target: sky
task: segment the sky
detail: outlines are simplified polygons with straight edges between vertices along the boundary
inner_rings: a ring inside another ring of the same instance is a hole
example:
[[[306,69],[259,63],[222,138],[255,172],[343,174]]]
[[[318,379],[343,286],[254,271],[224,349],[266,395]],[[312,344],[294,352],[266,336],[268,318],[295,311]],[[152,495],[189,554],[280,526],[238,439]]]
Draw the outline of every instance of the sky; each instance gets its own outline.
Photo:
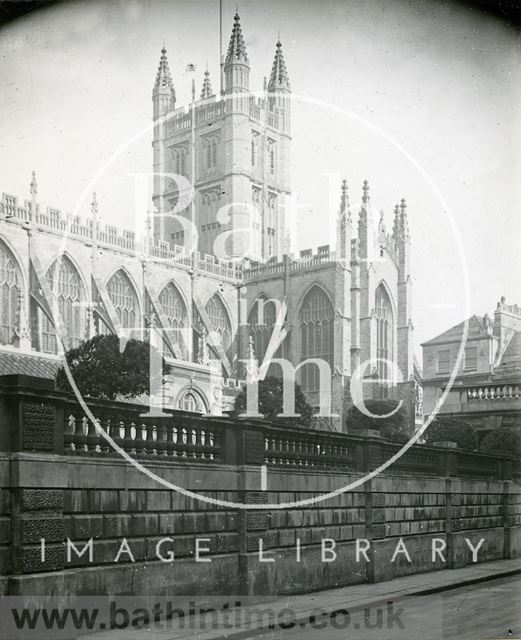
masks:
[[[326,218],[338,205],[340,179],[347,178],[353,215],[357,215],[363,179],[369,180],[375,217],[383,210],[388,229],[392,227],[392,206],[403,197],[407,199],[412,245],[413,313],[416,346],[474,313],[492,312],[501,295],[510,303],[521,304],[519,243],[521,239],[521,52],[519,34],[499,20],[450,2],[386,0],[264,1],[240,0],[239,11],[251,67],[250,88],[261,91],[264,75],[269,76],[277,38],[280,34],[293,92],[292,133],[292,187],[299,205],[296,250],[330,243]],[[31,170],[36,170],[40,205],[89,214],[90,192],[96,189],[102,221],[132,228],[135,223],[135,173],[151,171],[152,88],[163,41],[167,49],[179,107],[189,101],[191,78],[186,65],[195,63],[198,94],[207,64],[215,90],[219,85],[219,4],[217,0],[174,1],[90,0],[86,2],[62,1],[3,26],[0,35],[0,191],[28,198]],[[223,37],[225,50],[232,28],[235,2],[223,0]]]

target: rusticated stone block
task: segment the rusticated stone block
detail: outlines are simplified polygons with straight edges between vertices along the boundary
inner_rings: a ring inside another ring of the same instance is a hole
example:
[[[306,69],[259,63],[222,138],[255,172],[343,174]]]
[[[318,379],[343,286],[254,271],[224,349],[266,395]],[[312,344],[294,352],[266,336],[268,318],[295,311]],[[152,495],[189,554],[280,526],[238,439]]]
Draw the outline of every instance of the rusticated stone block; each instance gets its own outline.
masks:
[[[184,532],[183,525],[183,514],[177,513],[171,513],[167,514],[159,514],[159,533],[162,534],[167,535],[183,533]]]
[[[158,534],[158,516],[155,514],[136,514],[132,516],[132,531],[134,536],[152,536]]]
[[[32,489],[22,489],[22,510],[27,511],[45,510],[48,511],[62,511],[64,507],[64,493],[62,490]]]
[[[11,540],[11,520],[8,518],[2,518],[0,521],[0,544],[8,544]]]
[[[186,533],[202,533],[206,532],[206,518],[204,513],[194,513],[190,514],[183,514],[183,528]]]
[[[294,546],[295,544],[296,534],[294,529],[284,529],[279,532],[279,544],[281,547],[290,546]]]
[[[372,496],[372,502],[373,506],[378,507],[384,507],[386,503],[386,494],[382,493],[373,493]]]
[[[94,515],[90,516],[86,515],[81,515],[79,516],[73,516],[73,534],[75,539],[102,538],[103,536],[103,516],[99,515]]]
[[[8,514],[11,512],[10,503],[10,494],[9,490],[4,489],[0,489],[0,514]]]
[[[247,552],[259,552],[259,540],[263,540],[263,550],[268,550],[266,549],[273,547],[270,544],[270,539],[267,533],[260,534],[247,534]]]
[[[86,489],[81,490],[79,489],[75,489],[71,490],[63,490],[64,504],[63,508],[66,513],[89,513],[88,492]]]
[[[39,545],[35,547],[22,547],[19,552],[19,556],[21,560],[22,573],[30,573],[56,571],[62,570],[65,565],[65,547],[63,543],[62,544],[50,545],[45,545],[45,552],[43,558],[41,550]]]
[[[206,525],[207,531],[225,531],[227,527],[227,522],[226,513],[213,512],[215,513],[206,513]]]
[[[269,514],[268,512],[261,512],[255,511],[253,512],[247,512],[246,519],[246,525],[248,530],[259,530],[268,529],[270,521]]]
[[[103,515],[104,536],[109,538],[116,537],[126,537],[131,535],[131,516],[123,514],[123,515]]]
[[[46,543],[51,542],[64,541],[64,525],[63,518],[59,518],[22,518],[20,523],[21,525],[21,539],[23,543],[39,543],[41,539],[45,539]]]
[[[169,511],[171,507],[171,500],[170,491],[162,490],[158,490],[156,491],[146,491],[146,507],[147,511]]]
[[[118,491],[114,490],[91,490],[89,493],[89,512],[118,512],[119,508]]]
[[[268,504],[268,493],[260,491],[245,491],[243,497],[243,502],[246,504]],[[290,494],[292,498],[287,500],[282,497],[288,495],[288,494],[280,494],[280,501],[285,502],[293,501],[294,497],[294,494]]]
[[[224,533],[216,535],[215,540],[215,549],[216,553],[230,553],[238,551],[239,545],[238,534],[234,533]]]
[[[54,451],[55,424],[56,417],[54,406],[45,404],[27,403],[22,404],[22,443],[23,449],[27,450]]]
[[[384,538],[386,535],[386,525],[384,524],[373,524],[372,529],[374,538]]]

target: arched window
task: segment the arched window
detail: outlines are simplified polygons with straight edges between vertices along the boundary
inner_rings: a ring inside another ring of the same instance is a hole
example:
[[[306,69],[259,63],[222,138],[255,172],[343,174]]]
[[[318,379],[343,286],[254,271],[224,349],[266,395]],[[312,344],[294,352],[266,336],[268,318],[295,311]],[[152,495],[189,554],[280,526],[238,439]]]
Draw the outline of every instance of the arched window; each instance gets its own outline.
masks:
[[[206,163],[208,169],[212,168],[216,166],[217,150],[217,140],[213,137],[208,139],[206,147]]]
[[[21,275],[13,255],[4,244],[0,241],[0,344],[11,344],[18,328],[18,313],[19,297],[21,294]]]
[[[249,332],[253,339],[255,356],[260,365],[264,358],[272,333],[276,320],[276,306],[274,302],[269,301],[264,295],[257,300],[252,308],[248,317]]]
[[[190,412],[201,413],[205,413],[205,406],[204,402],[202,398],[198,393],[193,390],[187,390],[181,397],[179,401],[179,409]]]
[[[111,277],[107,285],[107,290],[109,297],[112,302],[121,325],[125,328],[131,328],[136,326],[138,315],[138,304],[136,295],[133,287],[128,277],[124,272],[120,270]]]
[[[378,378],[382,380],[386,379],[390,377],[390,372],[387,363],[381,360],[392,360],[393,356],[393,340],[394,330],[392,306],[387,291],[383,285],[379,285],[376,291],[375,298],[377,358],[378,358],[377,368]],[[381,397],[387,397],[387,389],[390,383],[382,383],[380,386],[380,393]]]
[[[334,313],[332,305],[328,297],[322,289],[315,285],[310,290],[303,301],[300,313],[301,339],[301,359],[314,358],[319,358],[327,362],[332,370],[333,360],[333,333]],[[302,367],[301,382],[302,389],[306,392],[318,392],[320,379],[318,367],[314,364],[307,364]]]
[[[231,345],[231,338],[232,334],[231,329],[231,325],[225,308],[219,296],[216,293],[208,302],[205,308],[210,320],[211,326],[213,331],[217,332],[220,336],[224,352],[227,352]]]
[[[185,305],[177,289],[173,283],[169,283],[159,294],[159,301],[164,311],[170,327],[177,330],[172,333],[171,340],[180,347],[184,353],[185,347],[181,330],[187,328],[187,313]]]
[[[84,338],[84,324],[83,319],[85,312],[81,304],[84,299],[84,292],[80,277],[75,267],[66,256],[62,256],[53,263],[47,273],[47,278],[55,299],[59,313],[66,331],[64,348],[69,349],[78,346]],[[41,322],[41,350],[48,353],[57,353],[57,334],[53,323],[40,309],[39,314]],[[54,313],[54,301],[51,301],[51,313]]]

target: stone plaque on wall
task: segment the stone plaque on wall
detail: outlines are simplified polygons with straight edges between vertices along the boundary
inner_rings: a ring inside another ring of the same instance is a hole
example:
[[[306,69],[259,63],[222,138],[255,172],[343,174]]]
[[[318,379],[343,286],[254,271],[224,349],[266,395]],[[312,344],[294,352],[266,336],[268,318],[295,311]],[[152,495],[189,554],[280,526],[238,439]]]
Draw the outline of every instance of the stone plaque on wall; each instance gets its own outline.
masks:
[[[265,461],[265,442],[263,434],[261,432],[253,431],[246,431],[244,435],[245,451],[245,464],[262,465]]]
[[[22,422],[23,444],[23,449],[50,451],[54,451],[55,413],[55,407],[44,404],[31,404],[25,403],[22,408]]]

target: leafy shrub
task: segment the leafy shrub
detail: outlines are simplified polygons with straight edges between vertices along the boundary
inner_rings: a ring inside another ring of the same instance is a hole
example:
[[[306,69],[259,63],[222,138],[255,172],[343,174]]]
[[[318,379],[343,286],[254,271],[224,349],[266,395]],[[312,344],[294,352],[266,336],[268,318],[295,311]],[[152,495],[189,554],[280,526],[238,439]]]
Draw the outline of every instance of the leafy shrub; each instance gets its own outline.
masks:
[[[123,351],[120,350],[120,339],[115,335],[98,335],[68,351],[65,356],[69,368],[73,378],[81,394],[88,397],[114,400],[118,396],[131,398],[150,392],[150,347],[149,343],[134,339],[128,340]],[[56,374],[56,384],[58,389],[70,392],[72,391],[63,365]]]
[[[449,417],[438,417],[433,420],[424,433],[424,437],[427,444],[444,441],[456,442],[458,448],[470,450],[476,450],[478,445],[477,435],[473,427],[469,424],[462,420]]]
[[[483,440],[480,447],[480,451],[488,453],[507,453],[516,456],[521,457],[521,433],[518,429],[504,428],[499,427],[489,433]]]
[[[393,400],[366,400],[365,405],[366,409],[375,416],[382,416],[393,413],[389,416],[384,418],[380,417],[373,417],[366,415],[362,412],[354,405],[350,406],[347,413],[346,422],[347,431],[362,429],[370,429],[380,431],[382,436],[397,441],[405,441],[408,439],[407,432],[407,413],[403,404],[397,411],[398,402]]]
[[[277,417],[277,414],[283,413],[283,383],[281,378],[269,376],[259,382],[258,396],[259,400],[259,413],[263,415],[266,419],[277,421],[283,420],[309,427],[311,424],[313,411],[311,406],[307,401],[299,385],[295,383],[295,413],[300,414],[299,418],[289,418]],[[235,412],[245,412],[247,398],[246,391],[246,387],[243,387],[235,400]]]

